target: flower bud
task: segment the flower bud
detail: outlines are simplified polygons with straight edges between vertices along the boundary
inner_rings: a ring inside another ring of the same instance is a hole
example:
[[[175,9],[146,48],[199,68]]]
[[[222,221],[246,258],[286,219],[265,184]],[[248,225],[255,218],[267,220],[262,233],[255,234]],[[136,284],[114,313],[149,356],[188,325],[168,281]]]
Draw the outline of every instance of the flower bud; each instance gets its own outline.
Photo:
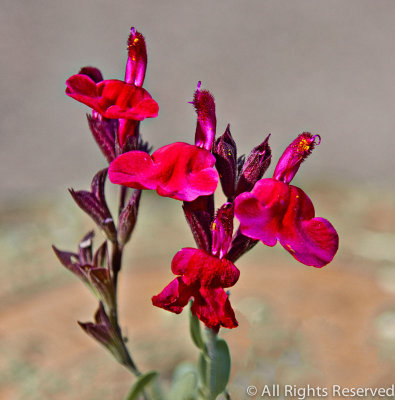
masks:
[[[239,195],[240,193],[247,192],[251,191],[257,181],[261,179],[263,175],[269,166],[271,161],[271,151],[270,147],[268,143],[270,135],[270,133],[263,142],[259,145],[254,148],[251,152],[241,169],[238,181],[236,191],[236,195]]]
[[[216,158],[216,167],[219,173],[222,188],[224,193],[228,199],[232,199],[235,194],[235,182],[237,174],[237,150],[236,145],[233,139],[228,125],[223,135],[218,138],[215,143],[213,152]]]
[[[273,175],[273,178],[284,183],[289,184],[297,172],[301,164],[311,153],[315,146],[320,144],[321,139],[319,135],[313,135],[307,132],[304,132],[298,136],[286,149],[279,160]],[[318,143],[314,142],[318,137]]]
[[[205,149],[211,151],[215,137],[216,131],[216,119],[214,98],[210,92],[206,90],[200,91],[201,82],[199,81],[192,103],[195,108],[197,115],[197,123],[195,135],[195,145]]]
[[[127,45],[128,53],[128,57],[125,74],[125,82],[133,84],[139,87],[143,86],[147,64],[147,54],[145,40],[143,35],[132,27],[128,40]]]
[[[138,210],[141,194],[141,190],[136,189],[132,195],[128,203],[124,208],[121,213],[119,217],[118,232],[118,243],[122,246],[128,242],[135,226],[137,219]]]

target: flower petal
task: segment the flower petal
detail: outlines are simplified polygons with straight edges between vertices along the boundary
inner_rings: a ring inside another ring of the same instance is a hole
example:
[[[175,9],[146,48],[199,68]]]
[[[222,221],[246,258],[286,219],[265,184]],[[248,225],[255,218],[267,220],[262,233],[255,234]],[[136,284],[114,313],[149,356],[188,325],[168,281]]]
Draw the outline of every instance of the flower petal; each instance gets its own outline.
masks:
[[[186,305],[193,294],[191,288],[186,285],[180,277],[175,279],[168,285],[164,288],[162,292],[157,295],[152,297],[152,301],[153,305],[167,310],[178,314],[182,312],[183,309]]]
[[[89,106],[101,114],[106,118],[113,119],[117,119],[122,118],[136,120],[140,121],[150,117],[155,117],[158,115],[159,107],[155,100],[152,99],[150,94],[143,88],[118,80],[107,80],[101,81],[96,84],[90,77],[84,74],[78,74],[69,78],[66,83],[67,87],[66,92],[69,96]]]
[[[177,142],[163,147],[153,153],[152,158],[158,166],[161,174],[158,184],[158,194],[163,196],[170,197],[185,201],[192,201],[201,196],[212,194],[216,189],[218,182],[218,172],[214,169],[215,161],[215,157],[208,151],[186,143],[181,142]]]
[[[172,262],[172,272],[175,274],[183,275],[183,281],[188,285],[197,283],[201,286],[216,288],[220,287],[224,288],[233,286],[237,281],[241,272],[235,267],[233,263],[226,259],[220,259],[204,252],[203,250],[190,248],[184,248],[175,255]]]
[[[208,151],[186,143],[178,142],[163,147],[154,152],[151,158],[148,154],[138,151],[133,151],[123,154],[111,163],[109,170],[109,177],[112,182],[140,189],[156,189],[159,195],[185,201],[192,201],[200,196],[212,194],[215,190],[218,182],[218,174],[214,168],[215,160],[214,156]]]
[[[243,193],[235,199],[235,214],[240,222],[240,229],[243,234],[251,238],[260,240],[265,244],[269,246],[274,246],[277,242],[277,234],[281,227],[281,221],[287,209],[289,201],[289,186],[281,182],[269,178],[258,181],[254,187],[251,193]]]
[[[99,96],[96,84],[91,78],[84,74],[77,74],[70,77],[66,82],[66,94],[71,97],[87,105],[92,108],[96,109],[99,101]]]
[[[155,100],[151,99],[144,99],[132,107],[124,109],[117,105],[111,106],[105,111],[105,118],[119,118],[130,119],[140,121],[146,118],[152,118],[157,117],[159,111],[159,107]]]
[[[209,328],[218,328],[220,325],[227,328],[234,328],[238,326],[238,324],[233,310],[230,304],[228,296],[222,288],[217,288],[215,289],[202,287],[197,295],[195,295],[194,301],[191,309],[192,313],[196,314],[201,321]]]
[[[290,201],[288,209],[283,220],[283,227],[278,236],[280,242],[285,249],[296,259],[306,265],[310,265],[319,268],[324,266],[332,260],[338,249],[339,240],[337,232],[330,222],[322,218],[314,218],[314,208],[312,202],[302,190],[294,186],[290,186]]]
[[[261,180],[257,183],[251,193],[244,193],[238,196],[235,201],[235,214],[240,222],[240,229],[243,234],[251,238],[261,240],[265,245],[274,246],[278,240],[287,251],[296,259],[306,265],[321,267],[329,263],[337,252],[339,239],[336,231],[329,221],[322,218],[315,218],[314,206],[308,196],[301,189],[270,178]]]
[[[132,151],[120,155],[110,164],[108,173],[110,181],[115,184],[118,184],[138,189],[155,189],[157,186],[157,169],[151,157],[146,153],[142,151]]]

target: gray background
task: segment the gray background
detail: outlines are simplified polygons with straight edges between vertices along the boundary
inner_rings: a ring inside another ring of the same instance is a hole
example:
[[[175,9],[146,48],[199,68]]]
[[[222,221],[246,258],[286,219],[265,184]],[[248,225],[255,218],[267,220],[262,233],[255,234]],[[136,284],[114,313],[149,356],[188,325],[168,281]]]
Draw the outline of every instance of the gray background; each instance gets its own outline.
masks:
[[[275,161],[283,149],[300,131],[307,130],[322,135],[322,144],[305,164],[297,180],[324,179],[373,185],[393,185],[395,134],[395,56],[394,52],[395,2],[379,0],[283,1],[279,0],[221,1],[173,1],[133,0],[126,1],[72,0],[1,0],[1,72],[0,199],[10,199],[37,192],[46,193],[70,186],[86,185],[90,178],[105,162],[92,142],[84,116],[89,109],[64,95],[65,80],[83,65],[94,65],[101,69],[105,78],[123,78],[128,31],[132,25],[144,33],[148,44],[149,62],[145,86],[160,105],[159,118],[143,123],[143,135],[156,147],[177,140],[193,142],[195,113],[187,101],[191,100],[197,81],[202,80],[204,88],[211,90],[216,98],[219,134],[230,122],[233,135],[239,144],[240,153],[247,152],[270,132]]]

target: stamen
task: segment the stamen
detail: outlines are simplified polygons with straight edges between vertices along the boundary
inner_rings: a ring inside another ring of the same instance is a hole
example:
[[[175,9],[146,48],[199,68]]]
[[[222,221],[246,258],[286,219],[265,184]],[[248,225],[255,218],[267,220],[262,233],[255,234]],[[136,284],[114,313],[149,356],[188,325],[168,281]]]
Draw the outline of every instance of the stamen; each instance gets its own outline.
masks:
[[[313,141],[315,145],[320,145],[321,141],[321,139],[320,135],[316,134],[318,135],[314,135],[312,138]],[[318,142],[316,144],[315,139],[318,138]]]

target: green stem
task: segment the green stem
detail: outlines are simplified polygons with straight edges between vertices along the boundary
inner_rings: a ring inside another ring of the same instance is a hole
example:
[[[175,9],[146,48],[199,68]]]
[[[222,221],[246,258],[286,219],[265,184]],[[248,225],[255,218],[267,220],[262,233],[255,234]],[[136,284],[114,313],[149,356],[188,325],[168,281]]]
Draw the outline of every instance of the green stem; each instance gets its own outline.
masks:
[[[113,243],[112,246],[111,267],[113,275],[114,288],[115,292],[114,307],[110,311],[109,319],[121,342],[123,355],[122,359],[122,363],[137,377],[141,375],[141,373],[137,367],[130,354],[126,346],[124,338],[118,320],[117,288],[118,278],[118,274],[121,268],[123,250],[117,243]]]
[[[211,329],[206,327],[205,329],[206,337],[206,342],[208,359],[208,388],[207,386],[209,396],[207,400],[215,400],[217,396],[214,392],[215,383],[216,377],[215,368],[216,350],[215,343],[217,339],[217,332]]]
[[[142,375],[136,364],[130,354],[125,342],[125,339],[118,321],[118,297],[117,293],[118,285],[118,275],[121,269],[122,263],[123,247],[116,241],[112,242],[111,257],[110,264],[115,292],[114,307],[110,310],[109,317],[111,324],[117,335],[120,341],[121,349],[121,358],[120,362],[132,373],[137,377]],[[119,199],[119,206],[118,210],[120,215],[124,207],[127,191],[125,187],[121,187]],[[144,400],[149,400],[149,398],[145,391],[143,395]]]

